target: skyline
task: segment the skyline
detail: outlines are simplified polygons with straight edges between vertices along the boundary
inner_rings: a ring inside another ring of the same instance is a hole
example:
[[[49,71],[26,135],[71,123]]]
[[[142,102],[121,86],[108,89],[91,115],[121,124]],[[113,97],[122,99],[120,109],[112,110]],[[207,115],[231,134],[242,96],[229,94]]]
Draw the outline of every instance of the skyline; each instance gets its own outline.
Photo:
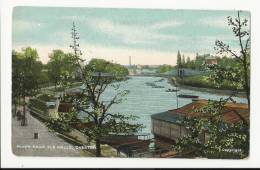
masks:
[[[30,46],[37,49],[41,61],[45,64],[48,60],[48,54],[55,49],[61,49],[66,52],[71,52],[69,46],[72,41],[70,33],[72,27],[72,23],[75,22],[78,31],[80,35],[80,44],[84,59],[90,60],[92,58],[100,58],[126,65],[130,55],[132,58],[132,64],[146,64],[153,65],[166,64],[175,65],[177,56],[177,51],[180,50],[181,54],[194,58],[197,52],[201,54],[209,53],[214,55],[215,51],[213,50],[215,41],[218,39],[230,44],[231,48],[235,49],[238,47],[236,39],[231,30],[228,26],[226,17],[229,16],[235,17],[237,11],[214,11],[192,10],[129,9],[97,8],[76,8],[54,7],[15,7],[13,13],[13,49],[19,50],[23,47]],[[250,13],[245,11],[241,15],[246,16],[250,21]]]

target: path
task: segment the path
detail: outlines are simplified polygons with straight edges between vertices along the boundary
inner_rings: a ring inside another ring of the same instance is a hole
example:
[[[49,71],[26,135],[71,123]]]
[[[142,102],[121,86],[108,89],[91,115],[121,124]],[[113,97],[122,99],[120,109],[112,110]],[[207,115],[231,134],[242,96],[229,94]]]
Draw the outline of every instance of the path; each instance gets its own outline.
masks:
[[[16,117],[12,119],[12,147],[13,153],[19,156],[80,156],[82,151],[78,149],[77,151],[71,144],[69,144],[53,134],[53,133],[49,132],[47,127],[41,122],[27,113],[26,116],[28,120],[28,125],[26,126],[22,126],[20,125],[20,121],[17,121]],[[39,136],[38,139],[34,139],[34,132],[38,132]]]

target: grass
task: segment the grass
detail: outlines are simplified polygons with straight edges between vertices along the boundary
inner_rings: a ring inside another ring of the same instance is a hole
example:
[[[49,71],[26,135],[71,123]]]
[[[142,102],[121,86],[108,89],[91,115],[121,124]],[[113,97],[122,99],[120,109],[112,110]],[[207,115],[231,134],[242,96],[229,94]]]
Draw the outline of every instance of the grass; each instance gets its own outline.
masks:
[[[29,109],[30,108],[36,110],[40,110],[42,113],[47,114],[48,109],[44,101],[36,99],[30,99]]]
[[[196,75],[194,76],[188,76],[181,79],[179,78],[177,78],[177,82],[180,84],[185,85],[196,87],[210,88],[217,89],[235,90],[236,90],[236,88],[231,82],[225,81],[221,87],[218,87],[212,82],[207,79],[207,75]]]
[[[49,91],[54,92],[63,92],[64,90],[64,87],[57,86],[58,87],[54,88],[55,87],[48,89]],[[75,82],[73,83],[69,86],[65,88],[66,89],[78,87],[82,85],[82,82]]]
[[[55,101],[54,97],[52,95],[48,94],[42,94],[38,96],[37,99],[47,102],[50,101]]]

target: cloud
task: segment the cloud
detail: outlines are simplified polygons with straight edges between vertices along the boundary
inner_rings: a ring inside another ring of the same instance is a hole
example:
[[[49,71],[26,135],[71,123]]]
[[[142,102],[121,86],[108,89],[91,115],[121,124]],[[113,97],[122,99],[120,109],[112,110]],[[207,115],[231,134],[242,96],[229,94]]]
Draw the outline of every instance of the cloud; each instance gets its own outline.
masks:
[[[176,40],[179,38],[178,37],[174,35],[170,35],[160,34],[155,30],[170,26],[174,26],[174,24],[170,22],[166,22],[153,24],[149,27],[144,25],[123,24],[104,19],[95,19],[91,18],[93,19],[88,19],[87,24],[88,25],[92,27],[92,29],[98,30],[100,32],[107,34],[110,38],[120,39],[123,43],[128,44],[146,44],[146,45],[158,42],[158,41],[169,40]]]
[[[159,22],[152,24],[150,28],[152,29],[156,29],[158,30],[167,28],[171,28],[180,26],[184,24],[184,22],[176,21],[161,21],[163,22]]]
[[[17,34],[30,31],[34,30],[32,31],[43,29],[45,27],[45,23],[32,21],[28,20],[23,20],[19,19],[21,20],[13,20],[13,32]]]
[[[221,16],[223,17],[205,17],[200,19],[199,22],[200,23],[209,27],[213,27],[218,28],[225,29],[229,28],[227,20],[227,17],[225,16]]]

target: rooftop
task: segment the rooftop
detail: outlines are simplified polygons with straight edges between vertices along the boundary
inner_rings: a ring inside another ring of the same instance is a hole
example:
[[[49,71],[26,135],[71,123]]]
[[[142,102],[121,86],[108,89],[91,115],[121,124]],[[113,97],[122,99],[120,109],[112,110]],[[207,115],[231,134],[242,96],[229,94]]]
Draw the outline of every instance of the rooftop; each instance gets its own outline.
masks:
[[[214,60],[218,59],[214,56],[209,56],[205,57],[205,60]]]
[[[185,117],[196,117],[202,115],[202,113],[193,111],[196,109],[199,109],[208,104],[208,100],[197,100],[180,108],[166,111],[167,112],[158,113],[151,116],[154,119],[166,121],[171,122],[176,124],[180,124],[182,119]],[[247,104],[237,103],[227,103],[224,107],[223,116],[223,120],[227,123],[235,123],[241,120],[239,116],[236,113],[236,112],[240,114],[248,123],[249,121],[249,113],[248,106]]]

